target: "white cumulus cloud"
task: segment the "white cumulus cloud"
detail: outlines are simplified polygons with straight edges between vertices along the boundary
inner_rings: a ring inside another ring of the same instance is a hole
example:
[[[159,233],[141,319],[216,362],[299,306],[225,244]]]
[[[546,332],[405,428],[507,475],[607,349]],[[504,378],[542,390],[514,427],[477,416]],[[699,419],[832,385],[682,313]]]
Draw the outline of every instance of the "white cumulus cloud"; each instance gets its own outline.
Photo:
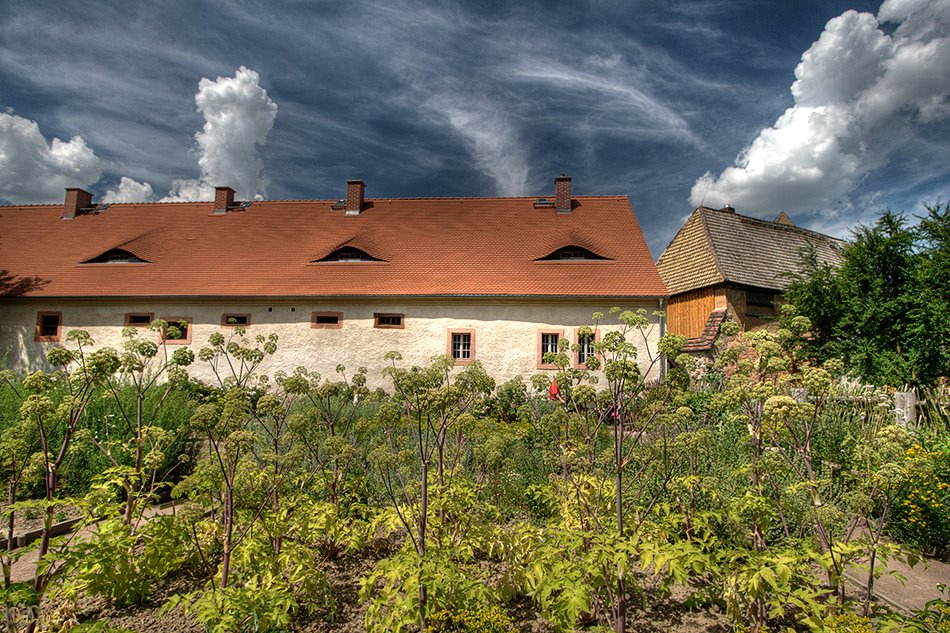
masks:
[[[202,77],[195,98],[197,109],[205,118],[203,129],[195,134],[200,175],[198,179],[174,180],[168,196],[163,201],[213,200],[215,186],[232,186],[240,199],[261,198],[268,183],[263,173],[263,163],[258,148],[265,143],[276,118],[277,106],[260,85],[260,78],[257,72],[241,66],[232,77],[219,77],[213,81]]]
[[[14,204],[63,202],[65,187],[84,187],[96,182],[101,176],[100,160],[79,135],[65,142],[56,137],[48,144],[36,122],[10,113],[0,113],[0,197]]]
[[[791,212],[821,211],[828,215],[849,204],[848,197],[865,175],[886,164],[891,152],[915,138],[920,125],[950,116],[950,0],[885,0],[878,15],[849,11],[829,21],[819,39],[803,54],[791,91],[795,102],[768,128],[764,129],[718,177],[708,172],[696,181],[691,190],[690,203],[714,206],[729,203],[743,211],[768,215],[780,209]],[[891,35],[880,26],[886,22],[898,25]]]
[[[103,196],[101,201],[104,203],[119,203],[146,202],[151,200],[153,195],[153,190],[151,184],[147,182],[139,182],[123,175],[117,188],[113,190],[108,190]]]

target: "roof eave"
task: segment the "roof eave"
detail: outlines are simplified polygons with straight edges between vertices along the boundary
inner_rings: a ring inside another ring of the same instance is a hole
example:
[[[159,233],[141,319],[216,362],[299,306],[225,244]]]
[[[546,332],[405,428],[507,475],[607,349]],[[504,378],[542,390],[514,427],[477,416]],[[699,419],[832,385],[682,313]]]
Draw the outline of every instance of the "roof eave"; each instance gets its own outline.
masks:
[[[633,294],[619,293],[596,295],[506,293],[445,293],[441,294],[322,294],[306,295],[302,294],[288,295],[237,294],[217,295],[210,294],[188,295],[71,295],[27,296],[0,296],[0,300],[19,300],[42,301],[69,300],[234,300],[292,300],[309,299],[316,300],[339,299],[420,299],[443,298],[527,298],[583,300],[622,299],[639,299],[656,300],[669,298],[670,294]]]

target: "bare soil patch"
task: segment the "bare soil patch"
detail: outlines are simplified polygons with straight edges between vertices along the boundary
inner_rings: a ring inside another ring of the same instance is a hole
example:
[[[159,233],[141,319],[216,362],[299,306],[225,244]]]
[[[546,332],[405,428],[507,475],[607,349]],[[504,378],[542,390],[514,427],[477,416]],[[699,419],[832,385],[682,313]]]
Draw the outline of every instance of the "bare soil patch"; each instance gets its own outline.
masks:
[[[14,537],[43,528],[44,521],[43,512],[35,509],[21,509],[14,512]],[[82,516],[82,511],[78,508],[71,506],[62,506],[57,508],[54,514],[54,523],[59,523]],[[4,516],[0,524],[0,538],[5,538],[7,533],[8,519]],[[5,512],[8,506],[4,504],[0,508],[0,513]]]
[[[202,633],[203,629],[192,617],[177,610],[164,614],[159,613],[162,605],[172,594],[193,591],[201,587],[206,580],[192,574],[180,574],[161,583],[147,604],[117,610],[102,600],[83,600],[77,607],[75,618],[78,622],[101,621],[107,620],[111,626],[126,628],[136,632]],[[331,582],[337,606],[334,614],[310,617],[302,615],[295,620],[290,630],[301,633],[360,633],[365,631],[366,605],[359,600],[360,579],[371,570],[375,560],[367,555],[343,556],[325,564],[324,570]],[[685,607],[686,591],[675,591],[668,599],[657,600],[645,599],[641,608],[633,608],[629,611],[627,630],[632,632],[681,633],[724,633],[731,629],[725,616],[714,608],[702,610],[690,610]],[[553,627],[542,617],[530,600],[523,598],[505,605],[505,609],[515,622],[515,628],[520,633],[553,633]]]

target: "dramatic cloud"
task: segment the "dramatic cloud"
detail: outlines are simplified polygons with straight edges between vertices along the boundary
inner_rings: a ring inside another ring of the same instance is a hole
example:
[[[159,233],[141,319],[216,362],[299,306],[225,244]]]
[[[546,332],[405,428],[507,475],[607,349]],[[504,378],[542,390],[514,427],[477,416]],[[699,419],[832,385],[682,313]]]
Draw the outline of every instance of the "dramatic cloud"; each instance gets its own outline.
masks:
[[[141,202],[151,201],[153,194],[152,186],[147,182],[139,182],[128,177],[122,176],[118,188],[114,190],[109,190],[102,196],[102,203],[118,203]]]
[[[339,3],[283,2],[262,12],[255,3],[196,0],[175,5],[104,0],[94,3],[20,2],[0,20],[0,113],[7,107],[38,122],[49,154],[53,136],[66,140],[78,133],[99,158],[103,178],[89,190],[115,200],[151,196],[210,200],[213,185],[239,188],[239,197],[326,198],[341,196],[346,178],[365,178],[371,197],[446,195],[550,195],[553,174],[570,173],[578,194],[628,193],[655,255],[675,233],[695,179],[708,170],[706,203],[732,202],[743,212],[768,214],[817,207],[839,213],[796,215],[814,227],[839,226],[845,235],[867,208],[920,209],[920,202],[946,198],[950,180],[950,118],[947,114],[945,39],[950,1],[816,0],[768,4],[730,0],[655,2],[432,2],[424,0],[357,0]],[[43,176],[35,180],[54,194],[21,193],[20,202],[61,201],[61,184]],[[5,166],[0,181],[8,192],[11,170]],[[280,120],[275,118],[268,96],[280,105]],[[876,16],[842,13],[856,7]],[[95,173],[70,184],[89,185]],[[121,184],[123,174],[140,182]],[[741,163],[732,161],[746,144]]]
[[[97,181],[101,174],[100,161],[82,138],[77,136],[66,142],[55,138],[48,144],[36,122],[9,113],[0,113],[0,198],[14,204],[62,202],[66,187],[84,187]]]
[[[714,206],[729,202],[744,212],[773,214],[777,211],[821,211],[828,216],[849,205],[849,196],[865,176],[886,164],[891,153],[913,140],[925,125],[950,116],[950,0],[886,0],[877,16],[849,11],[829,21],[819,39],[802,56],[791,91],[795,102],[771,127],[765,129],[718,178],[708,172],[692,186],[690,203]],[[891,36],[881,29],[882,22],[899,24]]]
[[[608,56],[589,55],[580,60],[572,60],[568,63],[555,63],[546,58],[530,58],[519,60],[511,73],[512,78],[548,89],[547,99],[554,97],[566,100],[571,104],[583,103],[585,116],[601,124],[606,120],[611,135],[623,134],[643,138],[673,140],[699,144],[687,121],[669,104],[654,93],[649,86],[650,74],[642,68],[631,67],[619,53]],[[655,74],[684,74],[684,69],[665,69]],[[653,60],[653,65],[662,66]]]
[[[525,195],[528,191],[528,159],[519,139],[516,129],[500,109],[491,108],[489,104],[442,96],[431,98],[427,104],[429,109],[441,116],[464,141],[478,169],[494,180],[497,194],[503,196],[514,196]]]
[[[263,162],[257,148],[265,143],[276,119],[277,107],[260,85],[259,73],[241,66],[233,77],[219,77],[214,81],[202,77],[195,99],[198,111],[206,118],[203,129],[195,134],[200,175],[199,179],[175,180],[165,201],[213,200],[215,186],[227,185],[233,187],[240,199],[262,198],[268,182],[263,173]]]

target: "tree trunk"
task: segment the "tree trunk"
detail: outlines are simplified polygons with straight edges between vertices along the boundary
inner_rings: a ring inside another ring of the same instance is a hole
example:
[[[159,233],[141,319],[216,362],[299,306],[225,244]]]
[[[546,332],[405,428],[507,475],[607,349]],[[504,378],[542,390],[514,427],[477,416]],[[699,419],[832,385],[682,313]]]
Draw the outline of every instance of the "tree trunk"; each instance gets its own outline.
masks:
[[[427,479],[428,471],[428,465],[423,459],[422,466],[422,475],[421,508],[419,522],[418,549],[420,569],[420,575],[425,561],[426,549],[426,539],[428,496],[428,483]],[[419,583],[419,616],[420,632],[426,631],[426,617],[425,617],[427,597],[427,589],[420,576]]]
[[[11,512],[9,517],[7,529],[7,546],[8,556],[3,561],[3,578],[4,588],[9,588],[12,581],[11,577],[12,555],[15,548],[14,540],[15,522],[15,513]],[[13,618],[13,607],[6,604],[5,609],[6,624],[8,633],[15,633],[16,628]],[[8,493],[8,505],[12,505],[16,500],[16,483],[11,480],[9,484]]]
[[[623,440],[624,428],[622,415],[616,420],[615,431],[615,504],[617,535],[618,540],[622,540],[624,531],[622,490],[623,482]],[[625,633],[625,587],[624,572],[622,563],[618,563],[617,570],[617,586],[614,610],[615,616],[615,633]]]
[[[225,589],[228,585],[228,580],[231,554],[232,552],[233,518],[234,505],[233,501],[233,485],[227,485],[225,496],[225,506],[223,510],[224,517],[224,529],[225,531],[223,540],[222,565],[220,588]]]
[[[137,482],[132,482],[127,491],[127,497],[125,517],[126,524],[131,525],[134,515],[136,502],[135,493],[135,489],[136,485],[142,485],[141,480],[142,460],[143,462],[142,447],[143,407],[144,393],[139,392],[137,395],[136,406],[136,427],[135,450],[135,471]]]

